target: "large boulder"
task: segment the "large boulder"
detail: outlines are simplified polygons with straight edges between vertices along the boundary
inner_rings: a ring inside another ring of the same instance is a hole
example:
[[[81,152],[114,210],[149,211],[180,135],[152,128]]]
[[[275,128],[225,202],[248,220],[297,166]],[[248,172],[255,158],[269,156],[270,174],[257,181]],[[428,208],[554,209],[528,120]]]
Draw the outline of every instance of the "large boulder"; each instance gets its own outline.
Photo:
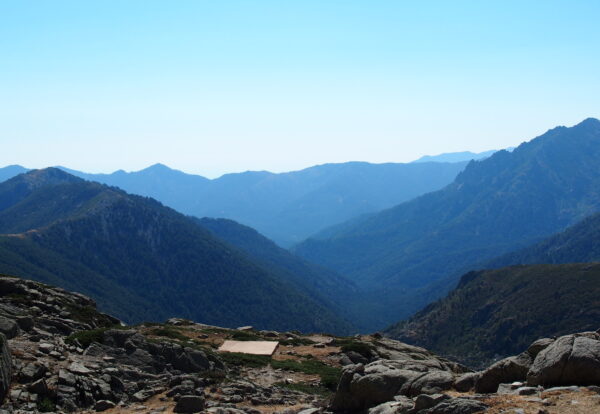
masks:
[[[0,315],[0,333],[4,334],[9,340],[17,336],[19,329],[17,322],[13,319],[8,318]]]
[[[340,412],[359,411],[374,407],[386,402],[391,401],[398,396],[414,397],[420,394],[431,394],[450,389],[454,382],[455,372],[443,370],[431,361],[401,360],[383,360],[373,362],[365,366],[361,364],[347,366],[343,369],[341,379],[331,405],[331,410]]]
[[[526,352],[515,356],[506,358],[497,362],[485,370],[481,374],[475,383],[475,391],[479,393],[492,393],[497,391],[498,387],[501,383],[505,383],[517,381],[524,381],[526,377],[532,362],[531,356]]]
[[[486,404],[480,401],[463,398],[452,398],[443,401],[431,408],[419,411],[418,414],[471,414],[480,413],[486,411],[488,407]]]
[[[368,414],[410,414],[413,410],[415,404],[412,400],[407,397],[396,397],[394,401],[390,401],[379,405],[368,410]]]
[[[473,389],[477,380],[480,378],[481,373],[477,372],[473,372],[471,373],[466,373],[460,376],[455,380],[454,387],[457,391],[462,392],[467,392]]]
[[[600,385],[600,335],[591,332],[572,335],[567,335],[559,338],[538,353],[527,375],[527,383],[532,386],[581,385]]]
[[[528,347],[527,351],[534,360],[540,352],[545,349],[555,341],[555,339],[551,338],[542,338],[535,341]]]
[[[404,394],[413,397],[422,394],[435,394],[439,392],[451,389],[455,380],[455,375],[451,372],[436,370],[434,370],[418,377],[411,382],[410,387],[405,388],[402,390]]]
[[[176,413],[194,413],[199,412],[204,410],[205,404],[205,399],[200,396],[190,395],[186,395],[180,397],[176,405],[173,410]]]

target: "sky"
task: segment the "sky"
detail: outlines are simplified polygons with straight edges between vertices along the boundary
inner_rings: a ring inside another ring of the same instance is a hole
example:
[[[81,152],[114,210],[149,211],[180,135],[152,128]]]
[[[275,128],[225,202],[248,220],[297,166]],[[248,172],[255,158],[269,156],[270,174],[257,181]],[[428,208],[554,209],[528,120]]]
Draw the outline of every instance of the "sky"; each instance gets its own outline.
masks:
[[[138,170],[158,162],[184,171],[214,177],[224,173],[251,170],[289,171],[324,163],[356,160],[374,162],[407,162],[428,154],[469,150],[476,152],[517,145],[559,125],[573,125],[588,117],[600,117],[600,1],[377,1],[304,0],[300,1],[107,0],[93,1],[0,0],[0,165],[19,164],[32,168],[60,165],[89,172],[109,172],[119,169]]]

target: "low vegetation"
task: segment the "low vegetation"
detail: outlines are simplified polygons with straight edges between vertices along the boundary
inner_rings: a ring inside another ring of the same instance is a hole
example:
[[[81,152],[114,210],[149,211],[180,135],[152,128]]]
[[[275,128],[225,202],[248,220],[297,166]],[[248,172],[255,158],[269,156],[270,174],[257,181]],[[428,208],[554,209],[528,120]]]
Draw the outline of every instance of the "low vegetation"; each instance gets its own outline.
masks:
[[[164,337],[174,339],[185,342],[191,339],[184,335],[177,329],[171,327],[167,327],[163,326],[164,327],[158,327],[151,329],[148,333],[155,336]]]
[[[239,353],[234,353],[224,352],[219,354],[219,358],[227,365],[230,365],[239,367],[241,366],[253,368],[258,368],[266,366],[271,362],[271,358],[267,356],[245,354]]]
[[[271,366],[275,369],[280,369],[289,371],[300,372],[308,374],[319,375],[323,387],[332,390],[336,390],[341,374],[341,369],[330,366],[320,361],[313,359],[301,361],[291,360],[275,360],[271,361]]]

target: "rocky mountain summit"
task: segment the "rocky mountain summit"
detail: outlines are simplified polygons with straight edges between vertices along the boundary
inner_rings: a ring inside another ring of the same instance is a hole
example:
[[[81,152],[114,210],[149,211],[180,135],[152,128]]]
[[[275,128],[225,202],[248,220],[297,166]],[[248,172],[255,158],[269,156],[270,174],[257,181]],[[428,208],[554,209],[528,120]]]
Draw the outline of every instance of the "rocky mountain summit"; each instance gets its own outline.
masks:
[[[179,413],[248,414],[270,413],[301,414],[367,412],[371,414],[406,413],[417,414],[501,412],[546,413],[571,412],[598,412],[600,408],[599,388],[593,386],[600,384],[600,334],[592,332],[538,340],[523,354],[503,360],[480,372],[473,372],[459,364],[437,356],[424,349],[377,335],[342,337],[323,334],[302,335],[297,332],[256,331],[250,328],[226,329],[172,318],[163,324],[147,323],[126,327],[116,319],[97,311],[94,302],[85,296],[31,281],[0,275],[0,396],[4,399],[0,412],[106,412],[111,414],[175,412]],[[226,353],[216,350],[226,340],[278,341],[279,347],[273,356]]]

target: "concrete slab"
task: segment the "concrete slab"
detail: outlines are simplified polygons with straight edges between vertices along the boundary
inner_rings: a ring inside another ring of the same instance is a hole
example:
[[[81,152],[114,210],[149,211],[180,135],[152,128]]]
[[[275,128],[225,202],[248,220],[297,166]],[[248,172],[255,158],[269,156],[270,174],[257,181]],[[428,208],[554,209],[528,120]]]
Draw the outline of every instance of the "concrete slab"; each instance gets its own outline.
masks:
[[[248,354],[272,356],[280,343],[276,341],[239,341],[227,340],[219,347],[218,351],[223,352],[231,352]]]

